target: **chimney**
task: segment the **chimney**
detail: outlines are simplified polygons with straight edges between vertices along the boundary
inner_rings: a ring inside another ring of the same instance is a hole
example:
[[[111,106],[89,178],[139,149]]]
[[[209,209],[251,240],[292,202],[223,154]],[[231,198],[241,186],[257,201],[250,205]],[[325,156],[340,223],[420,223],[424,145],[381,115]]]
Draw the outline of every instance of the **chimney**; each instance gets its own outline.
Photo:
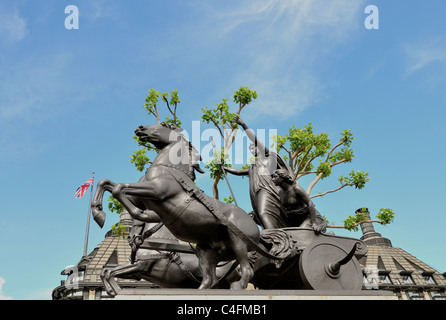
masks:
[[[389,239],[382,237],[382,235],[381,234],[376,232],[375,230],[372,222],[364,222],[360,224],[363,234],[364,235],[360,238],[368,245],[388,246],[392,247],[391,241]],[[355,213],[362,213],[364,216],[366,220],[371,220],[369,210],[368,208],[358,208]]]
[[[122,213],[120,215],[120,220],[121,224],[126,225],[124,226],[129,227],[131,228],[133,223],[132,222],[132,218],[130,214],[124,209]]]
[[[124,209],[123,212],[120,213],[120,223],[126,228],[125,232],[129,234],[133,224],[133,223],[131,215]],[[116,235],[113,230],[110,230],[106,233],[105,238],[112,237],[116,237]]]

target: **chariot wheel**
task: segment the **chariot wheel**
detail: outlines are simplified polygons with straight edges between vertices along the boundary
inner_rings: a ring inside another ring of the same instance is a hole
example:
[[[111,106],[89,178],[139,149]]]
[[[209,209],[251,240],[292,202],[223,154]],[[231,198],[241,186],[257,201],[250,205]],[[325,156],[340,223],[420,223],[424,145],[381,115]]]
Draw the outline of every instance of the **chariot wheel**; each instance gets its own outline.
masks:
[[[341,243],[322,241],[315,241],[304,249],[300,257],[299,264],[299,269],[302,280],[308,289],[321,290],[361,290],[363,281],[362,272],[359,262],[354,255],[357,249],[361,244],[352,242],[348,243],[349,247]]]

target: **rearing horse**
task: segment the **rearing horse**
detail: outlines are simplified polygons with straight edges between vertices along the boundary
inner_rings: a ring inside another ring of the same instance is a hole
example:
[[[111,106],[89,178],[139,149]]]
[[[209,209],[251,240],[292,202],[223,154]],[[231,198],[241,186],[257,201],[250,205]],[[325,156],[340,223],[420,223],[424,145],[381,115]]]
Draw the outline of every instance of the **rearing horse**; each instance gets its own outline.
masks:
[[[141,221],[152,222],[160,219],[175,237],[186,242],[195,243],[198,253],[200,268],[202,272],[203,278],[199,289],[212,288],[218,281],[216,274],[217,264],[221,261],[237,260],[240,266],[240,280],[231,283],[231,289],[245,289],[253,275],[253,270],[249,263],[248,252],[251,248],[247,241],[241,241],[240,235],[233,231],[222,219],[226,220],[241,232],[246,239],[255,244],[259,242],[260,231],[253,219],[239,207],[219,201],[204,194],[194,186],[195,171],[204,172],[198,167],[199,156],[196,150],[174,126],[164,123],[156,125],[140,126],[134,131],[141,141],[152,143],[160,151],[143,178],[138,183],[114,183],[108,180],[100,181],[92,204],[92,210],[95,221],[102,227],[105,219],[105,214],[102,210],[102,199],[105,190],[110,191],[115,198],[122,203],[132,217]],[[222,214],[223,218],[218,218],[215,214],[215,210]],[[213,209],[203,203],[212,203]]]

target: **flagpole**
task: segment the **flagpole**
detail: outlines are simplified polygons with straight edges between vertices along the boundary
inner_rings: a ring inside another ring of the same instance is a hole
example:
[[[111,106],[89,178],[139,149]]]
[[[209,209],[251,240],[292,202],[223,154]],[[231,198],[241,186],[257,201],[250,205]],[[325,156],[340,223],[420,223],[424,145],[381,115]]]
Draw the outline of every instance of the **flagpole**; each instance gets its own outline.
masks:
[[[90,215],[91,208],[92,196],[93,192],[94,180],[94,171],[93,174],[93,181],[91,187],[90,199],[88,209],[87,222],[85,240],[83,257],[87,256],[88,239],[89,235],[90,218],[91,214]]]

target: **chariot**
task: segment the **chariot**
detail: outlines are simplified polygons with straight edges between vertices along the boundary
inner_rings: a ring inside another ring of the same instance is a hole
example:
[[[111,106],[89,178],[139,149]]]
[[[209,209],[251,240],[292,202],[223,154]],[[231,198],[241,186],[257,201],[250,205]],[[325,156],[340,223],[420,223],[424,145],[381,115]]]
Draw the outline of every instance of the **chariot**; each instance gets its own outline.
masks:
[[[292,242],[290,253],[279,265],[264,257],[257,257],[254,266],[255,273],[251,281],[256,287],[263,289],[302,289],[325,290],[362,290],[362,271],[358,260],[367,253],[367,246],[359,239],[338,236],[331,233],[316,233],[310,228],[286,228],[280,229],[290,236]]]

